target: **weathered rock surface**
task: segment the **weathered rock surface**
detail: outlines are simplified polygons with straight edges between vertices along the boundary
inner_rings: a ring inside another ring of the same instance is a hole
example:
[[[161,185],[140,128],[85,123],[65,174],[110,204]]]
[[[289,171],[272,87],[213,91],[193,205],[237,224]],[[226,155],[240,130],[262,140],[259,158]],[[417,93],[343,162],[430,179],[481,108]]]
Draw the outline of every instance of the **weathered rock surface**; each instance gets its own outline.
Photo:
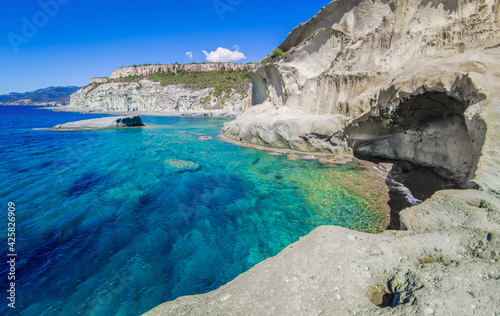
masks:
[[[229,138],[248,143],[263,146],[313,152],[318,151],[323,151],[335,153],[341,153],[348,150],[346,143],[342,139],[343,135],[339,131],[346,126],[345,118],[338,115],[328,115],[317,116],[306,113],[299,115],[296,113],[286,113],[286,111],[277,111],[263,120],[262,117],[252,117],[248,114],[255,108],[253,108],[245,112],[244,118],[239,118],[225,126],[223,135]]]
[[[441,190],[420,205],[405,209],[400,215],[401,225],[407,231],[388,231],[374,236],[337,227],[320,227],[276,256],[266,260],[219,289],[206,294],[180,298],[161,305],[146,314],[151,315],[500,315],[500,154],[500,3],[496,0],[354,0],[335,0],[310,20],[294,29],[280,47],[287,55],[283,60],[274,55],[251,76],[254,84],[252,107],[224,128],[225,137],[252,144],[315,151],[341,152],[351,147],[358,156],[410,162],[432,167],[442,175],[479,190]]]
[[[196,79],[189,80],[185,83],[173,83],[164,85],[152,80],[148,80],[147,76],[160,73],[165,74],[212,72],[220,77],[225,73],[241,71],[246,72],[257,68],[257,64],[211,63],[193,64],[147,65],[124,67],[114,70],[109,78],[91,78],[91,84],[71,95],[71,101],[69,107],[61,110],[89,112],[124,113],[132,112],[158,115],[181,116],[216,116],[229,117],[236,116],[251,105],[251,87],[249,82],[245,80],[242,84],[238,84],[225,82],[223,86],[224,93],[219,92],[209,82],[205,85],[201,84],[198,88],[190,86]],[[231,86],[229,91],[227,85]],[[216,93],[221,95],[215,97]]]
[[[135,127],[144,126],[142,119],[138,116],[124,116],[118,117],[109,117],[79,121],[62,124],[57,125],[51,128],[57,130],[67,130],[90,129],[103,129],[116,128]]]
[[[95,77],[90,79],[90,83],[105,83],[107,82],[109,78],[105,77]]]
[[[163,86],[158,82],[143,79],[138,82],[113,82],[101,84],[96,87],[91,85],[84,88],[72,94],[70,107],[84,111],[115,113],[132,112],[139,112],[144,113],[151,112],[166,113],[170,115],[215,116],[235,116],[241,112],[250,105],[250,98],[234,92],[228,97],[221,99],[211,98],[210,102],[206,102],[206,98],[214,92],[214,88],[196,89],[188,88],[181,85],[169,85]]]
[[[251,76],[254,83],[252,106],[234,121],[226,124],[223,133],[226,137],[243,142],[274,147],[314,151],[342,152],[350,148],[359,156],[409,161],[417,164],[436,168],[444,175],[460,182],[465,188],[484,185],[475,175],[481,153],[482,144],[492,131],[484,126],[497,123],[486,112],[497,112],[500,82],[500,18],[498,1],[488,0],[427,1],[336,0],[327,6],[311,20],[294,29],[279,48],[287,52],[286,57],[263,65]]]

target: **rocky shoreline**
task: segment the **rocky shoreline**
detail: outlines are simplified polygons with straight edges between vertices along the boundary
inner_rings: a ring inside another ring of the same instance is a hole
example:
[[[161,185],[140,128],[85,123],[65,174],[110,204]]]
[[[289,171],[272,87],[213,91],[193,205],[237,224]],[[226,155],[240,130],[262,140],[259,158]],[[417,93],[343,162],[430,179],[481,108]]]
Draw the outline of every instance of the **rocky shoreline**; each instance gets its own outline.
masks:
[[[271,156],[283,156],[290,160],[298,160],[317,161],[321,164],[333,166],[337,166],[344,165],[348,163],[356,163],[366,170],[370,170],[376,177],[384,180],[384,184],[387,190],[386,192],[389,196],[387,203],[390,209],[391,215],[390,223],[387,227],[388,230],[401,230],[400,219],[399,213],[405,208],[420,204],[431,197],[435,193],[442,190],[453,189],[458,189],[461,187],[456,182],[442,177],[435,173],[432,169],[414,165],[409,163],[395,162],[391,163],[382,161],[373,160],[371,161],[358,158],[348,151],[340,154],[334,154],[326,152],[307,152],[288,149],[283,149],[244,143],[228,138],[223,135],[219,135],[220,139],[242,147],[255,149],[265,151]]]
[[[499,213],[500,203],[497,199],[484,192],[469,190],[465,191],[441,191],[422,204],[402,211],[402,221],[409,231],[387,231],[381,234],[367,234],[331,226],[319,227],[296,243],[291,245],[276,256],[266,260],[219,289],[206,294],[186,297],[161,305],[144,315],[322,315],[498,315],[500,296],[497,285],[500,279],[499,248]]]

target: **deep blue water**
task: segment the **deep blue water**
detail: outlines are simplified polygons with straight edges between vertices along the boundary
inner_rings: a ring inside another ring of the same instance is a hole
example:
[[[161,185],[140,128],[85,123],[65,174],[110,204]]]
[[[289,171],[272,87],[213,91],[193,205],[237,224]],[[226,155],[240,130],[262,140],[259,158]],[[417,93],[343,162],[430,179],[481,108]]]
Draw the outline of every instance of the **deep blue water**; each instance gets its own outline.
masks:
[[[138,315],[166,301],[185,295],[204,293],[219,287],[263,260],[274,255],[318,226],[325,224],[342,224],[349,227],[349,221],[374,221],[374,216],[365,216],[363,206],[340,191],[339,207],[346,222],[340,223],[319,213],[318,208],[308,204],[303,185],[312,170],[333,171],[315,162],[289,161],[281,157],[270,157],[264,152],[235,146],[217,138],[225,119],[151,117],[142,117],[148,127],[139,129],[64,132],[34,129],[77,120],[106,116],[71,113],[60,113],[28,107],[0,107],[0,143],[1,205],[0,228],[2,257],[0,315]],[[9,201],[16,204],[16,310],[8,309],[7,290],[7,210]],[[198,134],[213,136],[213,140],[201,141]],[[190,164],[190,168],[183,168],[181,164]]]

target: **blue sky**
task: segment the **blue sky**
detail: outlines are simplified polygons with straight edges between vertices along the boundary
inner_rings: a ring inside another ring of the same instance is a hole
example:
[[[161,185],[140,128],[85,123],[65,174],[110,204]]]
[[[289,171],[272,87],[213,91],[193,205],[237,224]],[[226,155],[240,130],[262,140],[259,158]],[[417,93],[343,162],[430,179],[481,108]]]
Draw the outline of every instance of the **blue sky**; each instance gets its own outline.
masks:
[[[286,1],[244,0],[183,0],[177,1],[145,0],[141,1],[113,0],[16,0],[3,2],[0,7],[0,94],[11,92],[23,92],[51,86],[86,85],[91,77],[108,76],[117,67],[148,63],[183,63],[208,61],[204,52],[216,52],[219,47],[243,54],[246,58],[238,62],[258,62],[282,42],[292,28],[309,19],[331,0],[290,0]],[[191,60],[187,52],[194,53]],[[210,58],[218,58],[213,53]]]

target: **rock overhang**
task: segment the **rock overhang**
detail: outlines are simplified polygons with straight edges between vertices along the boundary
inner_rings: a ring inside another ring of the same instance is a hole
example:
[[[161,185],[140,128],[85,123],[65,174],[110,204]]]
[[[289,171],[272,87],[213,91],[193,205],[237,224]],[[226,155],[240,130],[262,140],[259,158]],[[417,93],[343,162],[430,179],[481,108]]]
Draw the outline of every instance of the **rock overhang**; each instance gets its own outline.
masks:
[[[345,130],[347,142],[357,155],[367,158],[374,158],[394,160],[402,160],[434,168],[443,176],[457,181],[464,187],[472,188],[477,186],[471,180],[477,167],[486,134],[482,117],[474,111],[474,105],[479,104],[487,98],[474,83],[468,74],[455,74],[455,80],[451,75],[448,82],[443,77],[438,81],[426,83],[408,90],[405,82],[400,82],[380,91],[377,103],[368,113],[353,120]]]

